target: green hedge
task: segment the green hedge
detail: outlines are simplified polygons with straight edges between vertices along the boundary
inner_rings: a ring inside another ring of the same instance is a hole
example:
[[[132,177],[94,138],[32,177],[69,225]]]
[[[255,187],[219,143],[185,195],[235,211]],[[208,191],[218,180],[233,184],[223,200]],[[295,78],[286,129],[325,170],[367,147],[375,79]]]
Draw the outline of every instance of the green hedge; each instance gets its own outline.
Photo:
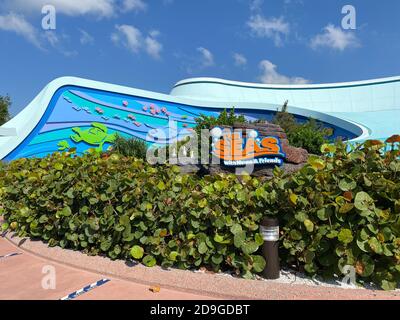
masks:
[[[173,266],[184,269],[205,266],[216,271],[229,269],[248,278],[264,269],[265,261],[257,252],[263,241],[258,231],[264,209],[262,201],[255,201],[252,197],[259,181],[248,177],[239,181],[235,175],[207,177],[202,180],[195,176],[181,175],[177,167],[163,166],[153,167],[142,161],[113,154],[109,157],[93,153],[74,158],[68,153],[57,153],[44,159],[22,159],[11,162],[0,173],[0,210],[7,222],[4,228],[16,229],[20,236],[29,236],[45,240],[50,245],[79,250],[91,255],[106,254],[112,259],[133,257],[148,266],[159,264],[166,267]]]
[[[279,216],[281,228],[280,256],[283,264],[314,274],[343,277],[343,266],[354,266],[358,283],[374,282],[384,289],[394,289],[400,281],[400,164],[398,151],[381,152],[383,145],[377,141],[370,141],[350,151],[344,144],[323,145],[323,157],[312,156],[301,171],[287,176],[277,168],[273,180],[263,183],[255,178],[224,175],[199,177],[195,175],[181,175],[177,167],[169,166],[152,167],[143,161],[114,154],[110,156],[94,153],[74,158],[69,153],[55,154],[43,159],[20,159],[0,167],[0,210],[7,222],[4,228],[16,230],[19,235],[43,239],[53,246],[57,245],[94,255],[106,254],[113,259],[132,257],[148,266],[158,264],[166,267],[173,266],[186,269],[204,266],[217,270],[231,270],[248,278],[263,270],[266,261],[260,256],[260,247],[263,241],[259,233],[259,223],[265,214]],[[389,140],[397,143],[400,137]]]
[[[320,158],[315,157],[309,158],[309,164],[300,171],[289,177],[280,174],[272,181],[272,188],[276,194],[276,200],[270,203],[273,212],[279,213],[284,232],[281,239],[282,259],[288,264],[303,268],[310,274],[320,273],[331,278],[334,274],[343,276],[343,267],[347,265],[354,267],[358,282],[365,283],[372,281],[385,289],[395,289],[400,281],[400,164],[399,151],[381,152],[384,145],[378,141],[369,141],[349,151],[346,145],[338,143],[334,146],[323,145],[322,150],[326,155]]]

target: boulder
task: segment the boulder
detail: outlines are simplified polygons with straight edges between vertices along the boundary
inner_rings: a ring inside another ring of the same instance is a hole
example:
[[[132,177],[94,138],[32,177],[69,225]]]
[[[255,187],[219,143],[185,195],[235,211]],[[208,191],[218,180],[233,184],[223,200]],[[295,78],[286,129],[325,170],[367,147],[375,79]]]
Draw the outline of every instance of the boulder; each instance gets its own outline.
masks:
[[[306,163],[308,158],[308,153],[306,149],[294,147],[287,144],[282,144],[282,150],[286,155],[285,160],[286,161],[284,162],[297,164]]]

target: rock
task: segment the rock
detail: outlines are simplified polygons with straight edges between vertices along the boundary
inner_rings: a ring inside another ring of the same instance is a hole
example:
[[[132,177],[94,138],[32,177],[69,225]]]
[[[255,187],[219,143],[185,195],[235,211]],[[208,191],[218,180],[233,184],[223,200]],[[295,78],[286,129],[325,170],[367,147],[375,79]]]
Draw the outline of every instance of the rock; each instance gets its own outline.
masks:
[[[290,146],[287,144],[282,144],[282,150],[286,155],[285,162],[297,164],[306,163],[308,158],[308,154],[307,150]]]
[[[182,174],[197,173],[200,171],[201,171],[201,167],[198,165],[190,164],[186,164],[188,165],[179,165],[180,171]]]

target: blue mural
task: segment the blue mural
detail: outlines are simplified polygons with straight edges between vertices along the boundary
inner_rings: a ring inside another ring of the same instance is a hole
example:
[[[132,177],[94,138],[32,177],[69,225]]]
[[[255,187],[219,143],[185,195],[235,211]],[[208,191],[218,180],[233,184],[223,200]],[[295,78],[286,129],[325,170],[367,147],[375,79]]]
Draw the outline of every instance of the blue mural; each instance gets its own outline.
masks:
[[[82,154],[90,148],[94,148],[102,152],[110,147],[117,134],[124,137],[132,137],[143,140],[149,145],[166,145],[182,139],[193,133],[196,118],[202,114],[209,116],[216,116],[224,109],[211,107],[207,108],[187,105],[153,99],[73,86],[63,86],[54,94],[43,116],[32,132],[13,150],[4,159],[11,160],[23,157],[42,157],[57,151],[64,151],[75,147],[77,154]],[[248,120],[266,119],[273,117],[273,112],[269,111],[247,109],[237,111],[245,115]],[[334,131],[348,139],[356,135],[339,128]]]

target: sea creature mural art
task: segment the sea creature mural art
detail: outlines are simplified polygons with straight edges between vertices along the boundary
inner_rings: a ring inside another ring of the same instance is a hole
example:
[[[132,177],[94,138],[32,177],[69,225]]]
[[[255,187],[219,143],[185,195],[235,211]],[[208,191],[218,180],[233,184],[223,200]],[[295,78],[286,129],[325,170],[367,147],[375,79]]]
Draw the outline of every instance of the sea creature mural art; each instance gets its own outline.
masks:
[[[104,125],[100,123],[92,123],[90,129],[83,130],[79,127],[72,128],[72,131],[76,133],[70,137],[75,143],[84,142],[92,146],[95,146],[97,151],[103,151],[103,147],[105,143],[112,143],[116,137],[116,133],[108,134],[108,128]]]

